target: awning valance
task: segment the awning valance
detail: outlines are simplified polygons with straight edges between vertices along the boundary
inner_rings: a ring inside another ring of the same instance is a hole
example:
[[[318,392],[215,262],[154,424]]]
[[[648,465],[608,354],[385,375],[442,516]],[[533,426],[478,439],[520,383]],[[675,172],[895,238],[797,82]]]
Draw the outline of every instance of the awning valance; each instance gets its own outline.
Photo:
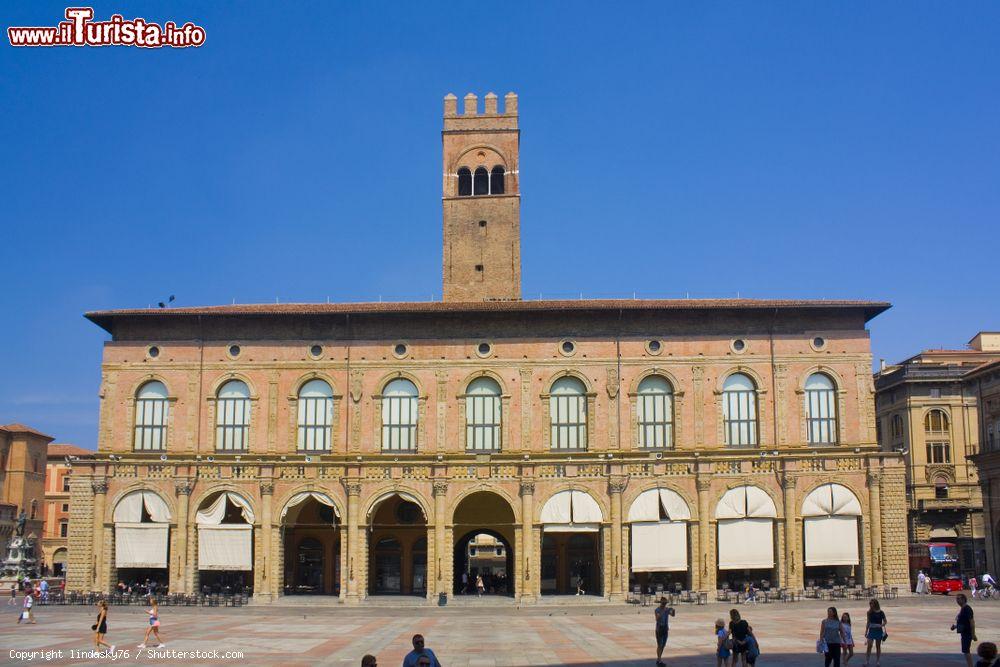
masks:
[[[312,497],[321,504],[332,508],[336,517],[340,518],[339,512],[334,502],[326,495],[318,492],[306,491],[297,494],[290,499],[283,509],[281,515],[280,520],[284,520],[289,510],[302,504]]]
[[[661,507],[663,515],[672,521],[685,521],[691,518],[690,511],[686,502],[677,492],[669,489],[650,489],[640,494],[631,505],[628,518],[629,522],[641,521],[645,522],[661,520]]]
[[[819,486],[806,496],[803,502],[802,511],[802,516],[806,517],[813,516],[861,516],[862,512],[860,502],[852,491],[843,485],[832,483]]]
[[[253,524],[255,516],[248,501],[237,493],[227,491],[220,494],[213,504],[207,508],[198,512],[196,516],[196,523],[200,525],[217,525],[221,523],[225,516],[226,512],[226,502],[230,502],[235,506],[241,509],[243,519],[249,524]]]
[[[138,490],[129,493],[122,498],[115,507],[112,520],[116,523],[140,523],[142,519],[143,508],[154,523],[168,523],[170,519],[170,513],[164,500],[155,492],[143,490]]]
[[[717,519],[766,518],[775,518],[777,514],[775,504],[769,495],[759,487],[751,486],[739,486],[727,491],[718,502],[715,515]]]
[[[603,520],[603,514],[595,499],[585,492],[574,490],[566,490],[554,494],[543,507],[541,514],[541,521],[543,525],[543,530],[550,532],[597,532]]]

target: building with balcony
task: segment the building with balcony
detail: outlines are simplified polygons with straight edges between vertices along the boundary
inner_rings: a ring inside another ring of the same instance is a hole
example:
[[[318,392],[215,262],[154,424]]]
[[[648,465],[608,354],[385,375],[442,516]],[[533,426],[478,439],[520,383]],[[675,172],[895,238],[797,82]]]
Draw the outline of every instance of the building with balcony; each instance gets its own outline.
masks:
[[[981,401],[977,384],[969,381],[982,366],[1000,360],[1000,334],[981,332],[972,339],[965,350],[926,350],[895,365],[883,367],[875,376],[877,424],[879,440],[884,449],[904,452],[907,463],[908,539],[913,544],[935,541],[954,542],[958,548],[961,571],[965,577],[982,572],[986,564],[985,530],[981,484],[976,466],[967,458],[979,453],[985,432],[981,427]]]
[[[503,554],[506,591],[521,601],[574,592],[581,579],[588,594],[614,599],[655,578],[704,592],[750,580],[794,588],[832,578],[874,585],[907,583],[905,471],[902,455],[877,447],[868,322],[890,306],[876,301],[719,300],[521,300],[518,98],[510,93],[501,113],[496,96],[487,94],[483,113],[474,94],[465,97],[463,114],[454,95],[444,98],[443,302],[237,305],[91,312],[86,317],[108,333],[101,370],[99,444],[95,458],[74,464],[71,492],[69,589],[106,591],[118,580],[155,578],[177,593],[217,586],[249,586],[260,600],[295,594],[326,594],[353,604],[378,595],[436,596],[454,593],[482,534]]]

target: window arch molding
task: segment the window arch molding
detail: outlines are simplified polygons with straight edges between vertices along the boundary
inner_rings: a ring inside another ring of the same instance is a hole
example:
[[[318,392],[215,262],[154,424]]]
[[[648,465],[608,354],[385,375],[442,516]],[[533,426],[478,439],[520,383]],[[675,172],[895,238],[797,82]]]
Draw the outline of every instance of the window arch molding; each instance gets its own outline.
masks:
[[[176,508],[173,497],[168,494],[163,493],[160,489],[146,485],[143,482],[137,481],[121,489],[110,501],[105,504],[105,512],[104,523],[109,524],[114,523],[114,511],[122,500],[127,496],[138,491],[151,493],[159,497],[166,505],[169,515],[168,525],[172,526],[176,526],[177,517]]]
[[[808,368],[799,376],[796,390],[799,420],[799,439],[801,443],[808,445],[808,429],[805,402],[806,384],[812,375],[819,374],[827,376],[833,385],[833,389],[836,399],[836,416],[837,440],[835,444],[842,444],[847,441],[845,420],[843,416],[846,412],[847,385],[839,373],[829,366],[820,364]]]
[[[926,423],[927,418],[929,414],[936,411],[942,413],[947,419],[947,425],[950,432],[953,423],[952,416],[948,407],[944,406],[931,406],[924,409],[921,414],[921,419],[922,423]]]
[[[258,400],[259,396],[254,384],[249,377],[244,374],[236,372],[227,372],[215,378],[210,386],[210,390],[206,398],[211,401],[215,400],[219,392],[225,384],[233,380],[242,381],[248,388],[251,402]]]
[[[458,169],[464,167],[473,172],[479,166],[485,166],[489,172],[494,166],[502,166],[508,174],[511,170],[510,163],[504,152],[499,146],[488,143],[479,143],[468,147],[455,158],[449,166],[449,173],[457,175]],[[480,159],[475,156],[477,152],[485,152],[485,157]]]
[[[416,440],[412,449],[397,452],[404,454],[418,452],[426,442],[426,426],[427,396],[417,376],[405,371],[399,370],[388,374],[379,379],[377,385],[377,392],[372,394],[373,408],[372,414],[373,424],[372,433],[378,434],[377,440],[376,451],[382,453],[392,453],[392,450],[383,449],[382,435],[383,431],[383,403],[386,399],[385,392],[390,383],[397,380],[406,380],[412,383],[416,389],[417,411],[417,419],[415,436]]]
[[[631,381],[627,395],[629,402],[630,443],[632,447],[638,448],[639,436],[638,426],[639,410],[639,386],[647,379],[653,377],[660,377],[670,384],[672,390],[673,412],[672,416],[673,432],[671,447],[675,448],[681,440],[683,423],[682,418],[685,393],[676,377],[669,371],[660,367],[652,367],[641,372]]]
[[[585,401],[586,413],[585,423],[587,438],[587,447],[581,448],[584,450],[589,449],[589,439],[594,432],[597,394],[588,378],[582,373],[573,369],[563,369],[550,375],[544,384],[545,390],[540,396],[543,409],[543,441],[545,451],[552,450],[552,440],[551,433],[552,419],[550,399],[552,395],[552,389],[556,382],[564,378],[573,378],[582,383],[584,390],[583,396]]]
[[[471,384],[477,380],[485,378],[491,380],[499,386],[500,413],[500,445],[494,450],[483,450],[487,451],[501,451],[510,447],[510,418],[511,412],[510,405],[511,397],[507,390],[506,382],[499,374],[489,369],[481,369],[464,377],[461,386],[461,392],[455,396],[459,404],[458,414],[460,439],[466,451],[474,451],[470,446],[468,430],[467,402],[470,398],[469,389]]]
[[[727,448],[725,433],[725,412],[724,403],[726,399],[725,383],[733,375],[741,374],[749,378],[753,384],[756,404],[757,443],[750,448],[758,448],[772,444],[765,438],[768,434],[766,417],[767,411],[764,400],[768,392],[766,388],[765,379],[756,371],[747,365],[737,365],[728,368],[719,375],[714,392],[716,398],[717,420],[717,442],[720,447]]]
[[[126,400],[127,412],[127,432],[131,434],[133,451],[135,447],[136,407],[140,391],[147,385],[153,382],[158,382],[166,388],[167,413],[165,423],[164,444],[160,450],[149,450],[153,451],[166,451],[168,447],[170,432],[173,426],[174,418],[174,407],[178,399],[170,390],[170,383],[162,375],[154,373],[144,374],[144,375],[132,384]]]
[[[330,374],[320,371],[313,371],[297,377],[287,398],[289,407],[288,414],[288,437],[287,448],[289,452],[298,452],[298,438],[299,422],[298,403],[303,388],[311,382],[318,380],[326,383],[330,390],[333,403],[333,413],[330,425],[330,438],[329,447],[324,453],[330,453],[337,451],[338,443],[341,406],[342,394],[337,390],[337,386]],[[317,450],[320,455],[323,451]]]

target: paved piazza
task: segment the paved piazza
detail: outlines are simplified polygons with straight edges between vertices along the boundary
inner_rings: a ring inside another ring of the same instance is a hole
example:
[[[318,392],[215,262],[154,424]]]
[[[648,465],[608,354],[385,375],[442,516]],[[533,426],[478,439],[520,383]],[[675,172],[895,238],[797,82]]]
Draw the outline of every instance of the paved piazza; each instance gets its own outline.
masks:
[[[188,664],[320,665],[358,665],[363,654],[374,653],[382,666],[400,665],[412,634],[422,632],[444,665],[482,666],[501,665],[654,665],[655,654],[652,633],[653,608],[612,605],[583,606],[573,599],[563,605],[522,608],[485,601],[469,605],[455,604],[446,608],[393,606],[382,601],[377,608],[277,605],[230,609],[160,608],[167,649],[182,651],[244,651],[243,660],[166,659],[153,657],[136,649],[146,627],[145,612],[139,606],[110,608],[110,640],[129,653],[118,662],[133,664],[181,663]],[[953,597],[886,601],[890,637],[882,665],[920,665],[929,667],[964,664],[958,653],[958,637],[948,629],[957,609]],[[791,665],[822,664],[822,657],[811,652],[826,603],[808,602],[741,607],[757,632],[763,650],[758,665]],[[63,649],[64,658],[48,664],[108,664],[108,659],[70,659],[69,650],[90,649],[89,628],[95,613],[84,607],[41,608],[36,626],[17,626],[15,608],[1,607],[0,636],[4,664],[29,664],[12,658],[10,650]],[[666,663],[673,666],[712,665],[713,622],[730,607],[714,604],[702,607],[681,605],[672,623]],[[979,639],[1000,640],[1000,601],[975,604]],[[853,602],[838,608],[852,613],[859,637],[865,603]],[[856,657],[850,665],[863,665],[863,658]]]

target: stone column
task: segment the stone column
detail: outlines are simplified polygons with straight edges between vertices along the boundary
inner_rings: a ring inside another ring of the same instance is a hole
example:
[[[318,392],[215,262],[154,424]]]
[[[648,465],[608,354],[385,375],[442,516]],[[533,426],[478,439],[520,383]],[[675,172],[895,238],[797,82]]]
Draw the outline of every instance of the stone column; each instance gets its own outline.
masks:
[[[446,547],[446,498],[448,487],[447,481],[435,481],[433,485],[434,507],[434,532],[433,539],[435,559],[435,563],[428,563],[428,576],[432,578],[427,588],[429,596],[443,593],[447,594],[449,587],[449,575],[451,568],[447,566],[446,560],[451,552]]]
[[[697,562],[692,564],[699,576],[699,590],[714,591],[716,587],[716,577],[714,551],[712,547],[711,530],[712,524],[710,510],[710,494],[711,482],[709,478],[698,477],[696,481],[699,512],[699,545],[700,553],[696,554]]]
[[[273,483],[268,481],[260,483],[261,507],[261,527],[262,547],[261,552],[263,556],[261,564],[255,564],[255,571],[259,568],[262,574],[261,585],[259,589],[255,589],[255,597],[266,599],[272,599],[280,594],[280,575],[276,574],[283,571],[283,564],[275,562],[273,546],[274,540],[274,531],[272,511],[273,493]]]
[[[347,581],[347,592],[346,599],[348,603],[357,603],[360,599],[358,584],[359,568],[363,566],[363,554],[359,554],[359,528],[358,521],[361,484],[357,482],[345,482],[345,487],[347,494],[347,532],[348,540],[347,571],[344,575]]]
[[[188,574],[188,558],[189,506],[190,498],[193,488],[193,482],[188,479],[175,483],[175,491],[177,498],[177,508],[176,527],[177,533],[175,544],[177,554],[176,569],[170,576],[170,590],[186,594],[191,592],[189,587],[190,581]]]
[[[104,584],[109,566],[105,561],[104,552],[107,541],[105,534],[105,521],[106,499],[108,488],[107,479],[95,479],[91,485],[94,496],[93,565],[92,590],[107,592],[108,588]]]
[[[867,475],[867,479],[869,494],[870,534],[870,551],[872,580],[869,585],[883,585],[882,551],[882,514],[880,492],[881,474],[870,470]]]
[[[522,553],[519,558],[523,565],[517,584],[517,591],[522,601],[531,602],[535,601],[540,593],[540,581],[538,568],[535,564],[535,541],[533,527],[533,497],[535,484],[533,480],[527,480],[520,483],[522,523],[521,521],[522,545]]]
[[[623,533],[622,500],[622,495],[627,485],[627,478],[612,478],[609,482],[609,490],[611,498],[611,561],[610,566],[612,570],[611,583],[609,594],[611,600],[624,599],[628,578],[626,573],[628,570],[627,566],[623,561],[623,550],[622,537]]]
[[[784,539],[784,567],[782,571],[782,581],[780,586],[788,588],[802,588],[802,569],[801,562],[805,561],[797,556],[797,547],[799,543],[797,527],[796,506],[796,478],[786,477],[782,481],[784,496],[785,530]]]

